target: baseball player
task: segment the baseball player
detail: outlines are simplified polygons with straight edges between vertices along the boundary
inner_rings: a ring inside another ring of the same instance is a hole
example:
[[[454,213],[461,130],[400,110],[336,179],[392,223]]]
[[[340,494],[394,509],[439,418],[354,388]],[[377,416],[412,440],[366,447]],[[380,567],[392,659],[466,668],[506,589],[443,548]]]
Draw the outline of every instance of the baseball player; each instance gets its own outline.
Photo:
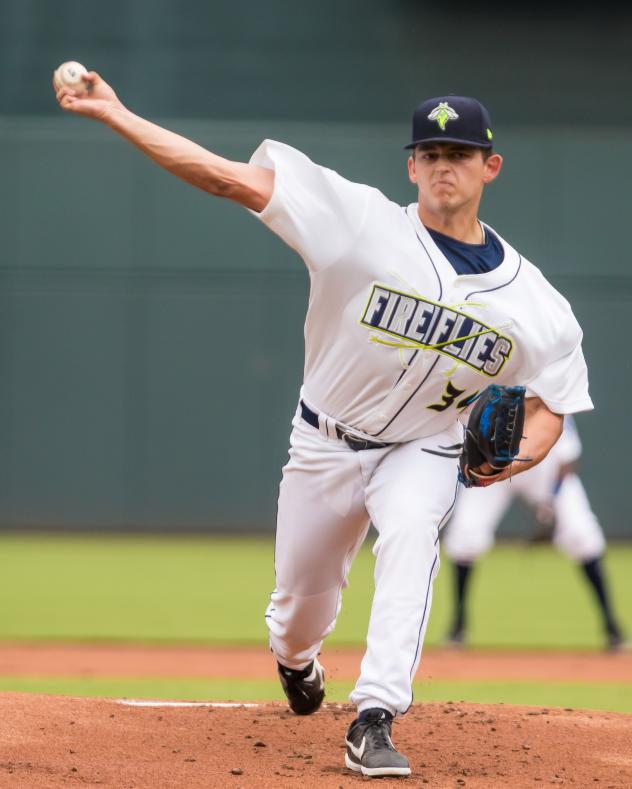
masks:
[[[453,561],[455,605],[454,621],[447,639],[448,644],[459,646],[465,642],[467,596],[472,570],[477,559],[493,546],[495,531],[514,497],[521,497],[543,522],[553,520],[553,544],[579,564],[598,604],[607,650],[617,651],[625,646],[621,629],[612,610],[601,560],[606,545],[603,533],[575,468],[581,454],[581,443],[573,417],[567,416],[564,421],[563,433],[544,460],[537,466],[511,480],[505,480],[487,489],[479,488],[461,489],[457,503],[446,529],[443,545],[446,555]]]
[[[527,386],[525,439],[520,449],[530,460],[497,472],[485,463],[473,470],[491,484],[542,461],[560,434],[563,414],[591,409],[580,329],[567,301],[501,236],[477,218],[483,189],[499,175],[503,157],[492,150],[492,126],[486,109],[472,97],[444,96],[423,101],[414,112],[407,168],[418,199],[403,208],[374,188],[348,180],[280,141],[264,140],[247,163],[231,162],[131,113],[94,71],[85,78],[92,88],[85,99],[64,88],[56,94],[62,109],[98,119],[170,172],[209,193],[235,201],[270,228],[303,259],[310,276],[310,296],[305,325],[305,366],[279,494],[275,560],[276,585],[266,614],[271,646],[291,709],[298,714],[315,713],[324,698],[324,672],[317,658],[324,639],[334,629],[349,568],[372,522],[378,535],[375,545],[375,587],[365,653],[351,699],[359,713],[347,730],[345,766],[367,776],[410,775],[409,760],[397,751],[390,737],[393,718],[406,712],[413,701],[412,684],[420,659],[439,562],[439,532],[449,515],[456,498],[458,459],[422,451],[458,445],[464,437],[459,417],[489,382]]]

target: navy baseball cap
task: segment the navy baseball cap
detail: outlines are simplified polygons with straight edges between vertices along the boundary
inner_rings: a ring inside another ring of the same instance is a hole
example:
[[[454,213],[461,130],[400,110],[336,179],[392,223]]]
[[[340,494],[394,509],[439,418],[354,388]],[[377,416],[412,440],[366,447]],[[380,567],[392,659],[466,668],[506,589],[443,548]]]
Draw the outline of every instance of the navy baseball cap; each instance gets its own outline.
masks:
[[[448,95],[429,99],[418,105],[413,114],[412,129],[412,142],[404,147],[408,149],[414,148],[418,144],[434,142],[450,142],[490,149],[492,145],[491,119],[485,107],[474,98]]]

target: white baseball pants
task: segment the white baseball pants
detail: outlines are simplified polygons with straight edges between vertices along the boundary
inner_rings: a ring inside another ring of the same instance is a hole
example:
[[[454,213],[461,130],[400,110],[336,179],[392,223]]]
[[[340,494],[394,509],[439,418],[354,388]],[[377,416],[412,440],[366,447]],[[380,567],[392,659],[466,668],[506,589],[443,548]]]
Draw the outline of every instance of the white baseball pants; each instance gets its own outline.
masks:
[[[319,653],[323,640],[334,628],[351,564],[372,522],[378,534],[373,550],[375,557],[375,587],[365,653],[359,679],[350,697],[360,710],[378,706],[395,713],[404,713],[412,702],[412,681],[419,663],[432,601],[432,585],[439,568],[439,530],[449,515],[456,499],[457,461],[424,453],[421,448],[452,445],[462,440],[462,427],[457,424],[447,431],[428,438],[383,448],[353,452],[342,440],[327,437],[296,416],[291,437],[290,459],[283,471],[280,488],[275,555],[276,586],[266,613],[272,651],[282,665],[301,670]]]
[[[601,555],[605,549],[605,539],[600,525],[590,506],[588,498],[580,478],[574,472],[565,477],[558,492],[553,496],[553,492],[559,465],[550,454],[538,465],[508,480],[483,488],[460,489],[458,501],[442,541],[446,555],[454,561],[461,563],[472,563],[493,546],[497,527],[514,497],[519,495],[532,509],[547,503],[552,507],[555,520],[553,543],[569,557],[580,562],[588,561]]]

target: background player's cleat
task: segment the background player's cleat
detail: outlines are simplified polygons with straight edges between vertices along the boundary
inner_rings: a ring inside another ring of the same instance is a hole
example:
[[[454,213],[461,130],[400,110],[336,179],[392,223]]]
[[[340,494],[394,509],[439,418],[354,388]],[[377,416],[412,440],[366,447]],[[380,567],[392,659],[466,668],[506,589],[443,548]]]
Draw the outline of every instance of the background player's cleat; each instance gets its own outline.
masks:
[[[607,633],[606,647],[606,651],[614,653],[632,651],[632,644],[626,640],[618,629]]]
[[[374,708],[364,712],[361,719],[354,720],[347,731],[346,744],[345,765],[349,769],[371,777],[394,776],[408,776],[411,772],[407,758],[398,752],[393,745],[391,738],[392,715],[384,709]]]
[[[321,705],[325,695],[324,684],[325,673],[323,668],[315,658],[304,670],[295,670],[287,668],[278,663],[278,669],[279,677],[290,707],[296,715],[308,715],[317,711]]]
[[[463,629],[453,629],[448,634],[444,640],[443,645],[445,648],[460,649],[465,647],[465,633]]]

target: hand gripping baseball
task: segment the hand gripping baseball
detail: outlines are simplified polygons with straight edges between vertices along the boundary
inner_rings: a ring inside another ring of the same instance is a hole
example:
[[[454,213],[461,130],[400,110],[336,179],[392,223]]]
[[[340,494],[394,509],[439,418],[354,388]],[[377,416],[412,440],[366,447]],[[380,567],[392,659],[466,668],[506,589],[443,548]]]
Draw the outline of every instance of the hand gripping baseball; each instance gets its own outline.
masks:
[[[95,71],[85,73],[81,78],[85,86],[85,90],[80,92],[63,85],[60,89],[53,78],[53,87],[56,92],[56,98],[62,109],[99,120],[103,120],[111,108],[122,108],[123,106],[113,89]]]
[[[475,402],[469,417],[462,451],[459,460],[459,480],[467,487],[483,487],[493,483],[503,471],[515,461],[527,461],[531,458],[517,458],[523,434],[525,411],[525,388],[521,386],[508,387],[492,384],[482,391]]]

